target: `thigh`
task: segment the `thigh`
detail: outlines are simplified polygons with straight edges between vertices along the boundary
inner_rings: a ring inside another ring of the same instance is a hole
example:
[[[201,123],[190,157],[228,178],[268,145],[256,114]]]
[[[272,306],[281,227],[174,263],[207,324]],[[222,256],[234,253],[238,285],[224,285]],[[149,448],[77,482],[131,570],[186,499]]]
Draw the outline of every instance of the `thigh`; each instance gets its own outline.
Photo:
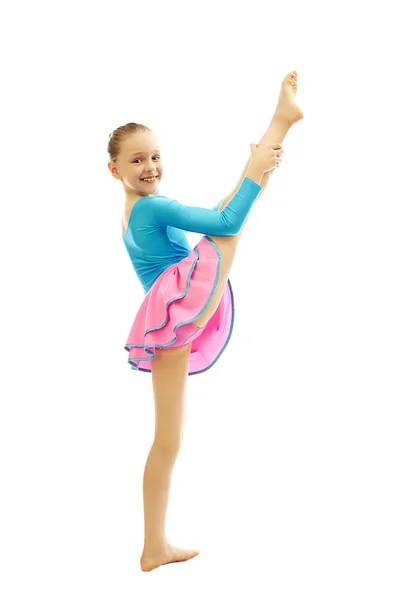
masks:
[[[155,440],[169,448],[179,446],[183,433],[186,402],[186,388],[188,376],[191,347],[191,343],[179,348],[167,349],[155,349],[155,357],[152,362],[152,379],[155,408]]]
[[[196,319],[193,323],[196,327],[200,328],[204,327],[216,311],[219,305],[228,281],[235,256],[240,236],[236,235],[237,236],[209,236],[217,246],[220,254],[220,269],[218,277],[218,281],[215,290],[207,307],[201,316]]]

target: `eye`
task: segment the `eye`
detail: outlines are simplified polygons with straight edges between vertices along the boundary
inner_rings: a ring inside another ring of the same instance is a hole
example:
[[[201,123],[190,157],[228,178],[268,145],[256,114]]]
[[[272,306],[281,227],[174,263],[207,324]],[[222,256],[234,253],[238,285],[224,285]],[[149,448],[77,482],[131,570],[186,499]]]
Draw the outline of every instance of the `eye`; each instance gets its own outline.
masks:
[[[152,159],[156,158],[160,159],[160,157],[161,156],[157,155],[152,157],[154,158]],[[132,161],[134,163],[139,161],[141,159],[134,159],[136,160]]]

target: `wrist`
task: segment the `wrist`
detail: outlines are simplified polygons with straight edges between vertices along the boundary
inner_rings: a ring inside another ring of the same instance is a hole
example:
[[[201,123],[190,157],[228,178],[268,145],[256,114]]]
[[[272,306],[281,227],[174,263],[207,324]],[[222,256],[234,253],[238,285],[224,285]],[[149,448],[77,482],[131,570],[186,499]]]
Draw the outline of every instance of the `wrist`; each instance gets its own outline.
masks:
[[[259,167],[253,163],[250,163],[245,176],[254,181],[259,185],[264,174],[264,171]]]

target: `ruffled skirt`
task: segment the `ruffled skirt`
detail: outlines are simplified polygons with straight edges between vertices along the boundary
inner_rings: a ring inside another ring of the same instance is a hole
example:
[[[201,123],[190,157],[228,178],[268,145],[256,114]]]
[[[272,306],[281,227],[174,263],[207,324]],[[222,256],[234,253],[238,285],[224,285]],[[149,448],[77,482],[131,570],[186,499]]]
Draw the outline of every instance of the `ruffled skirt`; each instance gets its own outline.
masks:
[[[218,248],[208,236],[203,236],[187,257],[166,269],[156,280],[146,295],[133,322],[125,347],[129,354],[128,362],[134,370],[151,372],[156,347],[168,349],[180,347],[191,343],[191,351],[188,375],[199,374],[211,368],[223,353],[231,337],[234,321],[234,300],[232,288],[229,279],[217,310],[205,326],[201,328],[196,327],[193,323],[206,309],[217,285],[221,260]]]

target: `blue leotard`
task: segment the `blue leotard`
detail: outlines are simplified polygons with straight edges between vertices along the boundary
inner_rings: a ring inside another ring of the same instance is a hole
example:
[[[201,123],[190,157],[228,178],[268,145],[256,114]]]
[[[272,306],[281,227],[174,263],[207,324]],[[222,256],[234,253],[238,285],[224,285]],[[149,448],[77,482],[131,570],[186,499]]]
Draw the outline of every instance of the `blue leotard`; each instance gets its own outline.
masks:
[[[146,196],[139,197],[132,208],[126,233],[122,234],[124,243],[135,271],[146,294],[156,279],[165,269],[186,257],[192,249],[184,232],[202,233],[206,235],[229,236],[239,233],[262,187],[250,178],[245,177],[237,192],[222,211],[217,211],[222,201],[212,209],[187,206],[166,197],[158,195],[150,197]]]

